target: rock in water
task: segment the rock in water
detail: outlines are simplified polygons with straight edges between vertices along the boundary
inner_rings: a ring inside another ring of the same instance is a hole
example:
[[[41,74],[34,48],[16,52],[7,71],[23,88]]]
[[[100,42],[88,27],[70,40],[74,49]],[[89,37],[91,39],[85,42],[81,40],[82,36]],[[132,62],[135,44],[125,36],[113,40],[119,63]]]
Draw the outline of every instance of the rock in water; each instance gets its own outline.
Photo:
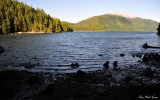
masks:
[[[113,69],[117,69],[118,67],[118,61],[114,61],[113,64]]]
[[[76,74],[76,76],[81,78],[85,77],[85,72],[81,70],[78,70]]]
[[[126,55],[122,53],[122,54],[119,55],[122,57],[124,57]]]
[[[106,61],[103,65],[105,69],[108,69],[109,67],[109,61]]]
[[[35,65],[36,64],[31,64],[31,62],[26,63],[24,66],[24,67],[28,69],[30,69],[34,67]]]
[[[74,64],[73,62],[71,65],[72,68],[78,68],[79,66],[79,64],[77,63]]]
[[[4,52],[4,49],[1,45],[0,48],[0,53]]]
[[[75,63],[75,67],[77,67],[78,69],[79,65],[78,63],[77,63]]]
[[[98,54],[98,56],[104,56],[102,54]]]

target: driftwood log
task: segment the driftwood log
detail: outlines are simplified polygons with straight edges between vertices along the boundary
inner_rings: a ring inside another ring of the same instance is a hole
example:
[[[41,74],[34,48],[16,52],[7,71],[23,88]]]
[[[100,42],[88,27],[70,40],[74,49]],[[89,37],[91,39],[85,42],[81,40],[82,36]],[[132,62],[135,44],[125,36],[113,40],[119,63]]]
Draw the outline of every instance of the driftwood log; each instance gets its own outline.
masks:
[[[160,47],[153,46],[149,46],[147,43],[147,42],[143,44],[142,47],[145,48],[155,48],[160,49]]]

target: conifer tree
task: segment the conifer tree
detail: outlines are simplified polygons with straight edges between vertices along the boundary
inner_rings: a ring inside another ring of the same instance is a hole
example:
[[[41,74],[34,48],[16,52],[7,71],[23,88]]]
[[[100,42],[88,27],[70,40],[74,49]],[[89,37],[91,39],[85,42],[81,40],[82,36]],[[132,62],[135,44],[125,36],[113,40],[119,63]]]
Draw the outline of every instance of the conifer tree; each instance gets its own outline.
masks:
[[[58,32],[69,31],[66,29],[68,29],[72,28],[68,25],[62,25],[61,21],[59,19],[53,18],[49,15],[44,12],[43,10],[38,8],[38,9],[33,8],[27,5],[22,2],[18,2],[18,0],[1,0],[0,3],[0,33],[12,33],[21,31],[22,32],[32,32],[30,31],[37,32],[41,32],[39,31],[46,32]],[[65,24],[70,24],[68,23],[67,23]]]

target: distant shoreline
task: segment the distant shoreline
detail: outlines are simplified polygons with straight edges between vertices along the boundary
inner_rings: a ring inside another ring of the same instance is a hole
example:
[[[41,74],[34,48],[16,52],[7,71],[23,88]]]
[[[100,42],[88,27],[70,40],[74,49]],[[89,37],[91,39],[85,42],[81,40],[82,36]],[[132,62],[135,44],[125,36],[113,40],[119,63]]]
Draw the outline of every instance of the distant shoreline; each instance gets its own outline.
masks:
[[[43,32],[20,32],[8,33],[8,34],[12,35],[25,34],[40,34],[53,33],[58,33],[56,32],[45,32],[41,31]]]
[[[20,32],[8,33],[5,35],[13,35],[26,34],[42,34],[55,33],[65,33],[63,32],[46,32],[40,31],[42,32]],[[133,33],[137,32],[142,33],[146,31],[104,31],[99,33],[112,32],[121,32],[119,33],[124,32],[133,32]],[[89,33],[95,32],[99,32],[97,31],[71,31],[74,32],[88,32],[86,33],[91,32]],[[2,34],[0,35],[4,35],[6,34]],[[146,33],[151,33],[149,32],[148,32]],[[158,33],[156,32],[155,32],[153,33]]]
[[[72,31],[75,32],[157,32],[155,31]]]
[[[52,32],[45,32],[42,31],[38,32],[17,32],[17,34],[33,34],[38,33],[36,34],[48,33],[54,33]]]

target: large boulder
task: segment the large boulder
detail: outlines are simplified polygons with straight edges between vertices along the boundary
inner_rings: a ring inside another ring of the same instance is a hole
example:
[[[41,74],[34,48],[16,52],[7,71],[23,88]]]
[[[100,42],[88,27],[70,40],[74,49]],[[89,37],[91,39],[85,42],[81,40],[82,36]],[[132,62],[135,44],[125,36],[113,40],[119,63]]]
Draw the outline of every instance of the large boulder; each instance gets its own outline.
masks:
[[[0,53],[4,52],[4,49],[1,45],[0,48]]]

